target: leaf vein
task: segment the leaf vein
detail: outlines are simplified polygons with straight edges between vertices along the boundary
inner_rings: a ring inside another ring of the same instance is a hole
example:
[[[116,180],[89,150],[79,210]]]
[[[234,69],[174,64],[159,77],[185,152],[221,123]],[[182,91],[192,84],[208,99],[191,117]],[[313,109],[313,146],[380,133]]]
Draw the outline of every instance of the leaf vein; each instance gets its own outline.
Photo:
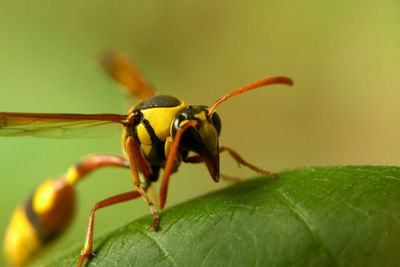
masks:
[[[155,244],[156,244],[158,248],[162,251],[164,255],[174,266],[178,266],[178,265],[170,254],[166,249],[166,248],[162,246],[162,245],[158,240],[154,238],[150,235],[148,234],[139,227],[133,224],[132,226],[140,233],[142,234],[149,239]]]
[[[278,190],[277,189],[278,196],[282,203],[284,203],[295,215],[299,220],[299,221],[303,223],[306,228],[310,233],[314,240],[325,252],[331,260],[335,266],[339,266],[329,250],[318,234],[314,231],[314,227],[313,226],[306,216],[301,212],[291,200],[288,196],[285,195],[282,191]]]

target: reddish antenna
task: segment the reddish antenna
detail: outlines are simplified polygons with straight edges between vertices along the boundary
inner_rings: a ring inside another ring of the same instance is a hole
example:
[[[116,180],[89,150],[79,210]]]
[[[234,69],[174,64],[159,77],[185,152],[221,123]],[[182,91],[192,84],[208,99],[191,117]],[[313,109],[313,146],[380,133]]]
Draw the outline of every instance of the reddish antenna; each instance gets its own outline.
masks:
[[[269,77],[252,83],[245,86],[225,95],[222,97],[211,106],[208,112],[208,116],[210,117],[217,107],[219,105],[223,102],[230,98],[234,96],[251,90],[262,86],[273,84],[286,84],[291,86],[293,85],[293,81],[289,78],[284,76],[277,76],[273,77]]]

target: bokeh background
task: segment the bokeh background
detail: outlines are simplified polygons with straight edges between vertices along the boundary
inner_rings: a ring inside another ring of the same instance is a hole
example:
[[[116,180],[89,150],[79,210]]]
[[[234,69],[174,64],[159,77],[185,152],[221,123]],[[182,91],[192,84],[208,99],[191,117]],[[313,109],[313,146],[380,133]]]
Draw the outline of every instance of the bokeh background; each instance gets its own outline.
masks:
[[[374,164],[379,165],[400,165],[400,81],[400,5],[398,1],[275,1],[111,1],[98,0],[78,1],[8,1],[0,0],[0,110],[26,112],[99,113],[127,113],[126,97],[101,70],[96,59],[106,50],[122,51],[130,55],[161,93],[179,96],[189,103],[211,105],[219,96],[248,83],[271,75],[287,75],[295,80],[295,87],[277,86],[266,87],[230,100],[218,108],[223,123],[221,143],[236,149],[247,159],[267,169],[278,171],[291,168],[324,165]],[[119,134],[107,138],[49,139],[25,137],[15,138],[0,138],[0,239],[4,238],[4,232],[13,209],[43,180],[63,173],[80,158],[91,153],[121,153]],[[49,252],[55,255],[66,248],[83,244],[89,210],[95,202],[112,195],[132,189],[129,170],[104,169],[93,174],[78,186],[79,207],[72,227]],[[228,185],[225,181],[215,185],[204,166],[183,165],[171,181],[167,207]],[[96,218],[95,235],[107,232],[149,212],[142,199],[98,211]],[[221,159],[223,172],[230,175],[253,176],[252,171],[240,170],[230,158],[225,155]],[[0,259],[0,266],[4,265],[4,258]]]

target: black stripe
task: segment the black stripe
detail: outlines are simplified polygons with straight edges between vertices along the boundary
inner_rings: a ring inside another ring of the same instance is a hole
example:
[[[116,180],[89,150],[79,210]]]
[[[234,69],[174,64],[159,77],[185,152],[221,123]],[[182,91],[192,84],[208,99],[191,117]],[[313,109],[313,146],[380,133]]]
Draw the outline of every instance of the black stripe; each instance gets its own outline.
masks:
[[[154,129],[153,129],[148,120],[144,119],[143,124],[145,128],[149,135],[152,142],[152,146],[149,157],[152,164],[151,169],[151,176],[149,177],[150,181],[154,182],[158,180],[160,167],[163,162],[165,162],[164,143],[164,142],[159,139],[155,133]]]
[[[25,205],[25,210],[26,216],[28,220],[31,224],[33,228],[34,228],[36,232],[39,232],[40,226],[39,218],[38,214],[34,211],[33,206],[33,201],[34,193],[32,193],[28,199]]]
[[[147,119],[145,119],[141,122],[143,122],[144,126],[148,133],[153,144],[161,144],[163,143],[156,135],[154,130]]]
[[[76,163],[74,168],[75,168],[78,173],[80,170],[83,166],[83,162],[81,161],[77,163]]]
[[[39,241],[43,244],[47,243],[57,236],[60,233],[56,232],[49,232],[48,229],[44,229],[44,228],[40,221],[40,216],[34,211],[33,204],[33,200],[35,193],[35,192],[30,195],[25,205],[25,210],[26,216],[28,220],[34,229],[38,236]]]
[[[155,133],[154,129],[153,129],[148,120],[144,119],[143,122],[144,126],[148,133],[152,142],[152,145],[151,154],[157,153],[158,158],[163,161],[165,160],[164,147],[164,142],[163,142],[159,139]]]

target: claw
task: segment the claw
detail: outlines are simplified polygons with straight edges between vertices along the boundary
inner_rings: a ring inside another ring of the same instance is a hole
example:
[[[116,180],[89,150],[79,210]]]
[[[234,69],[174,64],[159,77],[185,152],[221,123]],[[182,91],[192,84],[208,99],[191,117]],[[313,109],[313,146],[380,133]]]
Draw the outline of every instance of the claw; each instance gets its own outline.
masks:
[[[160,229],[160,225],[159,218],[157,215],[156,217],[154,217],[151,225],[151,229],[155,230],[153,231],[158,231]]]
[[[97,255],[90,249],[88,250],[83,249],[81,252],[81,256],[78,263],[77,267],[81,267],[83,264],[86,258],[87,259],[88,259]]]

